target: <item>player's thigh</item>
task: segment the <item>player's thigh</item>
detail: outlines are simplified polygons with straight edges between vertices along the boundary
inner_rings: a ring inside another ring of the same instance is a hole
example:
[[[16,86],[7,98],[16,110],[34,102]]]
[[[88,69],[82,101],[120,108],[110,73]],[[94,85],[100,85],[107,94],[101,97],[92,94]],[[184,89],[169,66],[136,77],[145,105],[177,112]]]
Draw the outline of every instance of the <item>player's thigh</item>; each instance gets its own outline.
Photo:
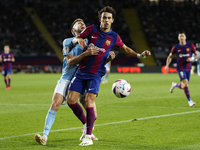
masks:
[[[61,79],[62,80],[58,80],[57,83],[57,84],[54,90],[54,96],[57,92],[58,93],[64,97],[66,97],[68,89],[70,82],[69,80],[65,80]]]
[[[87,82],[86,89],[87,93],[93,93],[98,95],[100,83],[101,83],[101,77],[95,77],[92,79],[87,80]]]
[[[78,92],[69,90],[68,92],[67,99],[67,103],[70,104],[75,104],[77,102],[80,95],[80,93]]]
[[[190,77],[189,73],[190,75],[190,72],[184,71],[177,71],[178,74],[181,82],[185,79],[187,79],[189,82]]]
[[[7,72],[7,76],[9,76],[9,78],[12,73],[12,69],[8,69]]]
[[[57,111],[58,110],[62,103],[65,99],[65,97],[59,93],[54,93],[52,100],[52,102],[51,109]]]

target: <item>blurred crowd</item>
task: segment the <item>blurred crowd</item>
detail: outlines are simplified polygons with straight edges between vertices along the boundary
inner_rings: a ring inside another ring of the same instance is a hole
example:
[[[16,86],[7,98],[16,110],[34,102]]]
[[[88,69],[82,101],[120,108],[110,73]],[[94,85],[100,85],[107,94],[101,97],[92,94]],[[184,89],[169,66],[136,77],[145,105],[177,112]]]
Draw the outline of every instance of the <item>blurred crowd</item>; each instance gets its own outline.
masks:
[[[139,3],[137,6],[145,33],[148,41],[151,48],[154,52],[156,58],[162,57],[166,58],[169,53],[171,50],[172,46],[178,43],[178,32],[183,31],[185,32],[187,37],[187,41],[195,44],[196,43],[200,41],[200,35],[199,37],[200,29],[200,4],[193,0],[194,1],[188,0],[182,1],[184,2],[167,1],[151,2],[147,1],[142,3]]]
[[[146,0],[128,0],[119,2],[114,0],[100,0],[96,1],[92,0],[29,0],[6,0],[4,1],[0,1],[0,46],[2,49],[5,44],[9,44],[13,53],[18,56],[29,55],[37,56],[38,55],[53,55],[55,54],[53,50],[48,44],[33,23],[31,19],[27,14],[24,8],[27,7],[31,7],[35,9],[32,13],[32,18],[37,13],[60,47],[62,48],[62,43],[65,38],[72,37],[70,30],[71,23],[77,18],[83,18],[87,26],[93,24],[99,24],[98,17],[98,10],[99,10],[106,5],[112,6],[117,11],[117,16],[113,25],[112,29],[120,35],[124,43],[130,47],[135,49],[129,35],[130,31],[127,25],[122,12],[122,8],[137,8],[145,34],[150,47],[153,51],[155,57],[166,57],[170,51],[172,46],[178,42],[177,37],[178,32],[184,30],[186,33],[188,41],[194,43],[200,41],[200,36],[198,36],[200,32],[200,5],[191,0],[186,0],[183,2],[167,1],[161,0],[157,2]],[[115,48],[115,53],[120,53],[120,56],[125,55]]]

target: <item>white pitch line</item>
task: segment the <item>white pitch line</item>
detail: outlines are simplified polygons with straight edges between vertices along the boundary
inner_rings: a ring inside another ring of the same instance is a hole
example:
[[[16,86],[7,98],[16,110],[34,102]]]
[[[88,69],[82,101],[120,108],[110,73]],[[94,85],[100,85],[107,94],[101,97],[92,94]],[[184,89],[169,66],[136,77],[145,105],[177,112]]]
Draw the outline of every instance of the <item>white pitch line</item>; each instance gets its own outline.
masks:
[[[195,113],[200,112],[200,110],[195,110],[197,111],[193,111],[178,113],[170,114],[155,116],[141,118],[121,121],[117,122],[113,122],[101,124],[94,125],[97,126],[101,126],[115,124],[124,123],[134,121],[144,120],[151,119],[166,117],[180,115]],[[0,138],[0,140],[2,140],[7,139],[20,137],[32,135],[40,133],[41,133],[43,132],[38,132],[36,133],[32,133],[20,135],[12,136],[8,137],[4,137]],[[55,130],[51,130],[51,132],[57,132],[62,131],[73,130],[80,129],[83,127],[73,127],[75,128],[61,129]]]

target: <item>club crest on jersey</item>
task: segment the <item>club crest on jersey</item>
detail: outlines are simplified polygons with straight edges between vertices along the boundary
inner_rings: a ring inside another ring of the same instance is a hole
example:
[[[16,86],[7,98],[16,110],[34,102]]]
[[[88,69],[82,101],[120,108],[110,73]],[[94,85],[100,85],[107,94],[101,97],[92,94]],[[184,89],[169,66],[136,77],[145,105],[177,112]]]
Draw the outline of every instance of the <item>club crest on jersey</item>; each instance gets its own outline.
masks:
[[[186,48],[186,51],[190,51],[190,48]]]
[[[65,52],[68,53],[69,51],[69,47],[67,45],[65,48]]]
[[[106,39],[106,44],[108,47],[111,43],[111,41],[107,40]]]

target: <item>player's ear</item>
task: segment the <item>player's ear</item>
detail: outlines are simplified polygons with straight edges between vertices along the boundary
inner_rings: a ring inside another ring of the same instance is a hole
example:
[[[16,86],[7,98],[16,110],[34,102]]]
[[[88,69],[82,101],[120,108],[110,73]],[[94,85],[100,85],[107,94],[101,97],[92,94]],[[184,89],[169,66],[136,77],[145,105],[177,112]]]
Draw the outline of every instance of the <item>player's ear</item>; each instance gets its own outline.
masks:
[[[72,30],[75,34],[76,30],[75,27],[74,29],[73,27]]]
[[[101,22],[101,18],[99,18],[99,22]]]
[[[114,21],[114,19],[112,19],[112,24]]]

